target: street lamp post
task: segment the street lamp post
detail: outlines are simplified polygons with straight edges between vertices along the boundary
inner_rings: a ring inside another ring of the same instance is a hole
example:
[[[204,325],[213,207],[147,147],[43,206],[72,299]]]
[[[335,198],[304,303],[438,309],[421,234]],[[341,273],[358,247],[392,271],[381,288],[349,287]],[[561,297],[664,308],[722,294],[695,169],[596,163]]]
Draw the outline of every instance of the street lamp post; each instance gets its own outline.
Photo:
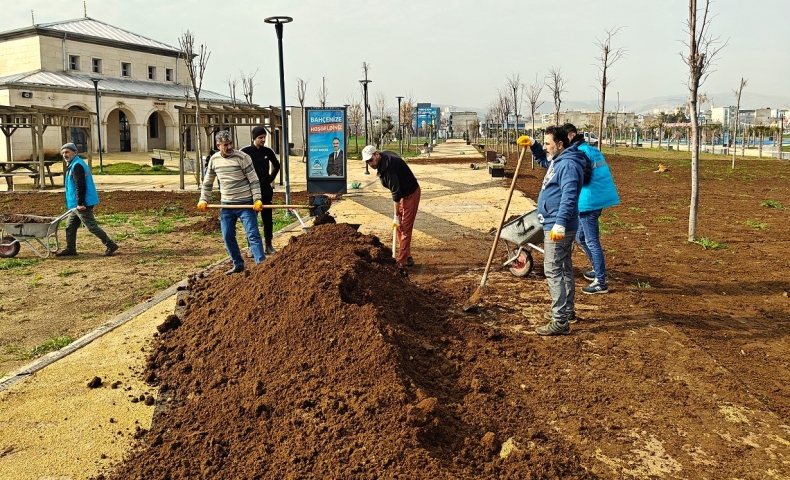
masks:
[[[98,89],[98,84],[100,79],[95,78],[91,78],[92,82],[94,83],[95,97],[97,116],[98,143],[99,161],[99,169],[100,173],[103,173],[102,143],[101,134],[101,124],[100,103]]]
[[[373,81],[367,79],[359,80],[363,87],[364,109],[365,141],[365,145],[368,146],[368,84]],[[365,176],[370,174],[367,162],[365,162]]]
[[[291,204],[290,193],[289,166],[288,153],[288,130],[286,118],[285,88],[284,77],[283,54],[282,41],[284,24],[292,22],[293,18],[285,16],[274,16],[263,19],[265,23],[274,24],[278,41],[279,67],[279,73],[281,100],[281,136],[282,162],[285,179],[285,200],[286,204]]]
[[[397,96],[398,106],[398,129],[399,149],[401,157],[403,154],[402,140],[402,136],[403,130],[401,120],[401,102],[404,97],[402,96]]]

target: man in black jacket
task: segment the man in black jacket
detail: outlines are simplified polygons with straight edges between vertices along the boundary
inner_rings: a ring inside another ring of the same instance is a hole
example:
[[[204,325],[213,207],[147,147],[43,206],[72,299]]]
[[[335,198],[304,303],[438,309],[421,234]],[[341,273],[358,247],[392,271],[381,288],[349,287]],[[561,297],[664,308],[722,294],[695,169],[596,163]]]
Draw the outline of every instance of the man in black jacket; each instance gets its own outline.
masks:
[[[273,150],[265,146],[268,131],[262,126],[255,126],[252,131],[252,144],[241,149],[245,153],[251,157],[255,171],[259,179],[262,197],[262,201],[264,205],[272,205],[273,193],[272,183],[275,181],[280,169],[280,163],[277,159]],[[265,251],[266,255],[276,253],[272,245],[273,231],[273,226],[272,209],[264,208],[261,212],[261,217],[264,229]]]
[[[378,171],[377,175],[383,186],[390,190],[394,204],[393,228],[398,229],[399,250],[396,260],[399,265],[411,267],[414,263],[410,248],[413,228],[419,204],[421,193],[420,187],[413,173],[403,159],[393,152],[389,151],[378,152],[374,145],[368,145],[362,151],[362,160]]]

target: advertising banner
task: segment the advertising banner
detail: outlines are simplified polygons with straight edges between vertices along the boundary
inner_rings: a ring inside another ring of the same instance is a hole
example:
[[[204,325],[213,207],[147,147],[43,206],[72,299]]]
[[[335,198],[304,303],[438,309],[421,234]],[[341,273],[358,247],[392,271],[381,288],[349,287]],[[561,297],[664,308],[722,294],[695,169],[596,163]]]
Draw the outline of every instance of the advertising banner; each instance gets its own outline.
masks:
[[[313,180],[327,178],[342,179],[346,177],[345,139],[346,123],[345,112],[344,108],[332,109],[318,109],[308,108],[306,117],[307,137],[307,175],[309,180]]]

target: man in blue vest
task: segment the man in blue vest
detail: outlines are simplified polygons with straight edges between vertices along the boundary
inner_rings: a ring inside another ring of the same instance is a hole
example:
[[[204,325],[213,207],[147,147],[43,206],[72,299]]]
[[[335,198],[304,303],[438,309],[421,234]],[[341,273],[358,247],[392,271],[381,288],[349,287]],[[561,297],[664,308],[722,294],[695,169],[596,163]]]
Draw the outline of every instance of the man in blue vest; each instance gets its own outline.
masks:
[[[100,228],[94,217],[93,207],[99,203],[98,195],[89,166],[78,156],[78,152],[74,143],[67,143],[61,147],[61,154],[67,165],[64,180],[65,189],[66,207],[72,211],[66,218],[65,230],[66,234],[66,248],[56,253],[57,257],[73,256],[77,255],[76,243],[77,233],[80,224],[84,224],[90,232],[100,239],[105,248],[103,256],[111,256],[118,249],[118,245],[110,239],[108,235]]]

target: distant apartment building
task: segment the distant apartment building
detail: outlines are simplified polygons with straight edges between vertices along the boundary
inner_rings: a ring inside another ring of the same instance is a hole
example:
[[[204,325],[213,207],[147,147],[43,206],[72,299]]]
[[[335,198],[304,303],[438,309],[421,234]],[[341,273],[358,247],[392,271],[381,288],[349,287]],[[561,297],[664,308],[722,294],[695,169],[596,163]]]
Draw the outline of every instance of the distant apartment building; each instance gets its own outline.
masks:
[[[175,106],[185,104],[189,79],[180,49],[87,17],[78,19],[37,25],[0,33],[0,105],[31,107],[36,106],[96,112],[96,99],[93,79],[99,79],[101,135],[103,150],[109,152],[123,151],[140,152],[155,149],[179,149],[178,117]],[[18,134],[8,137],[0,134],[0,159],[6,158],[6,143],[10,137],[12,157],[16,159],[28,158],[32,151],[31,136]],[[48,128],[43,137],[47,155],[57,154],[61,133]],[[231,98],[203,89],[201,103],[230,104]],[[83,129],[71,129],[71,139],[83,153],[88,147]],[[194,146],[194,131],[185,137],[187,149],[192,150]],[[92,146],[98,146],[98,135],[95,128]]]
[[[448,138],[464,138],[466,134],[474,138],[475,134],[472,130],[479,127],[479,121],[477,112],[460,112],[456,111],[449,114],[447,125],[448,134]]]

